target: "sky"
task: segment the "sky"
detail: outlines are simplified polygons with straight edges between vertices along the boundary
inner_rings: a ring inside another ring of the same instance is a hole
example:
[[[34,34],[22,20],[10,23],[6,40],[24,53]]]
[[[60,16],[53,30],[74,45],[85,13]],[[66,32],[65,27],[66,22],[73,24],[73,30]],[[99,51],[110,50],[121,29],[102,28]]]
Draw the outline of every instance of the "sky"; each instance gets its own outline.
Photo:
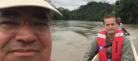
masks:
[[[72,10],[77,9],[80,5],[84,5],[91,1],[101,2],[105,2],[103,1],[110,3],[111,4],[113,4],[117,1],[115,0],[51,0],[51,4],[52,4],[56,7],[61,7],[66,8],[70,10]]]

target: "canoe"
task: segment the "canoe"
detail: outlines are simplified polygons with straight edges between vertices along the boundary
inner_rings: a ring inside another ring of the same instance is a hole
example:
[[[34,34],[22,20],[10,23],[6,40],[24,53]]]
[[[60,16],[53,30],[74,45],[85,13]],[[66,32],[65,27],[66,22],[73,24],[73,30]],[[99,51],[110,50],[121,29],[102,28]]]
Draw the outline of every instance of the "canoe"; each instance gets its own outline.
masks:
[[[99,57],[97,53],[91,61],[99,61]]]
[[[132,50],[133,52],[134,57],[135,61],[138,61],[138,57],[135,46],[134,45],[133,41],[130,41]]]
[[[138,61],[138,57],[135,46],[134,45],[133,41],[130,41],[132,50],[133,52],[134,57],[135,61]],[[97,53],[91,61],[99,61],[99,57]]]

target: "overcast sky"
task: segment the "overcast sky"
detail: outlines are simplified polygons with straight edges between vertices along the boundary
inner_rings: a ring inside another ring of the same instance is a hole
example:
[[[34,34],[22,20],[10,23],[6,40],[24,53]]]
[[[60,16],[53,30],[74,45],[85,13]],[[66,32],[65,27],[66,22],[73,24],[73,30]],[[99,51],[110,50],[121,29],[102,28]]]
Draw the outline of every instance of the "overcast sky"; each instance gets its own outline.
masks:
[[[54,6],[58,7],[62,7],[72,10],[77,8],[81,5],[85,5],[86,4],[90,1],[95,1],[99,2],[102,1],[103,3],[103,1],[107,2],[111,4],[115,3],[116,0],[51,0],[51,2]]]

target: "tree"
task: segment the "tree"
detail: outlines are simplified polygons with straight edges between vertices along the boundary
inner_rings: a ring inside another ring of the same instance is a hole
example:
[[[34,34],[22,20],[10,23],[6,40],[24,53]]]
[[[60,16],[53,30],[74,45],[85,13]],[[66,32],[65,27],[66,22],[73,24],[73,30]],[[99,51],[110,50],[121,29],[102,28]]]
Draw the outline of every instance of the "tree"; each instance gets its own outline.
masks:
[[[138,18],[138,0],[118,0],[116,3],[116,15],[121,17],[124,21],[122,22],[127,23],[133,23],[134,24],[138,23],[137,19],[138,20],[137,16]]]
[[[70,11],[67,9],[62,8],[58,8],[59,10],[60,12],[61,10],[61,14],[62,12],[64,16],[61,18],[59,17],[55,19],[64,19],[68,20],[66,19],[77,20],[88,20],[92,21],[97,20],[101,20],[104,15],[111,14],[111,13],[113,9],[112,5],[107,3],[99,2],[100,3],[96,2],[89,2],[85,5],[83,5],[79,7],[79,8],[72,11]]]
[[[62,14],[64,16],[59,16],[58,14],[54,14],[54,19],[61,20],[68,20],[70,17],[70,11],[67,9],[60,7],[58,8],[57,8]]]

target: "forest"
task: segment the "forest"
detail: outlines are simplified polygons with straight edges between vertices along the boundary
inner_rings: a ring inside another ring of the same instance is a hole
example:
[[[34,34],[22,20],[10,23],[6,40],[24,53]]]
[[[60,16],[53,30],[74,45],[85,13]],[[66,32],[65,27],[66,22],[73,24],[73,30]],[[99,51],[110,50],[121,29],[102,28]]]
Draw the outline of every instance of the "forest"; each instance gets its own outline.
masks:
[[[88,21],[102,21],[102,18],[107,15],[112,15],[118,17],[120,17],[123,23],[130,24],[138,24],[138,0],[117,0],[114,4],[110,4],[105,2],[96,2],[92,1],[87,3],[86,5],[82,5],[78,8],[73,10],[66,9],[62,7],[57,8],[63,15],[64,16],[59,16],[59,15],[54,13],[53,18],[55,20],[80,20],[85,21],[83,20]]]

